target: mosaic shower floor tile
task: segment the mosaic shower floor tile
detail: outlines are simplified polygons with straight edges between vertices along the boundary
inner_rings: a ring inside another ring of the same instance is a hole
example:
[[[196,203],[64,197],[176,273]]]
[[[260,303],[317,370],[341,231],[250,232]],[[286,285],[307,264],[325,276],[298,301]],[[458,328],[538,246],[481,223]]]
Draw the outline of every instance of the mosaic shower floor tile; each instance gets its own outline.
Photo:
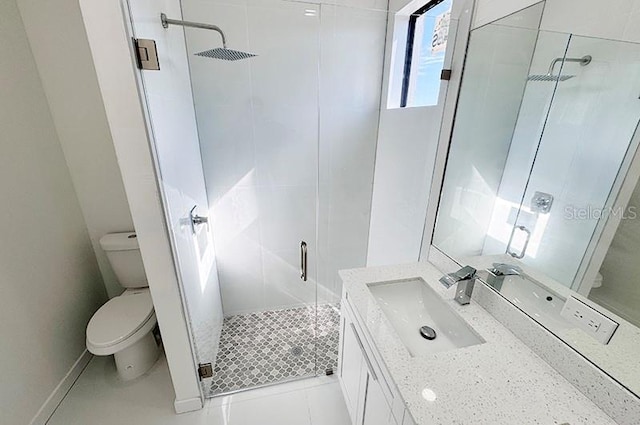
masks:
[[[340,316],[339,304],[327,304],[323,305],[279,310],[231,316],[224,319],[218,354],[208,396],[289,380],[295,378],[325,374],[328,369],[335,371],[337,367]]]

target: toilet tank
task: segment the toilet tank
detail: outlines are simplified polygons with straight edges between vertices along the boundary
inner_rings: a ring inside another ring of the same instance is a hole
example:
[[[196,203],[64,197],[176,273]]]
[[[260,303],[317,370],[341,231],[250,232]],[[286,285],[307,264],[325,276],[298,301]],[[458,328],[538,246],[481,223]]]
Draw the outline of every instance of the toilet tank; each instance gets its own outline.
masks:
[[[105,252],[112,268],[121,286],[128,288],[133,288],[148,287],[147,281],[137,239],[135,232],[127,232],[123,233],[113,233],[104,235],[100,240],[100,245]]]

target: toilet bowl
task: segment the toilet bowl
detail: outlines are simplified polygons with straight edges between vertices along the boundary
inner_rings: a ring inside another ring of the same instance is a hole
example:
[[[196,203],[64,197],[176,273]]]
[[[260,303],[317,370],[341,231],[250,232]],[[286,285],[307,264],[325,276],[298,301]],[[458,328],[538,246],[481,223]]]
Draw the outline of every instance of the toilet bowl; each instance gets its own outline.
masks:
[[[123,287],[127,288],[122,295],[112,298],[95,313],[88,324],[86,332],[86,347],[92,354],[101,356],[114,355],[117,371],[122,380],[130,380],[142,375],[150,369],[158,358],[160,350],[153,333],[157,322],[149,290],[135,233],[130,232],[105,235],[100,241],[101,247],[105,251],[118,280]]]

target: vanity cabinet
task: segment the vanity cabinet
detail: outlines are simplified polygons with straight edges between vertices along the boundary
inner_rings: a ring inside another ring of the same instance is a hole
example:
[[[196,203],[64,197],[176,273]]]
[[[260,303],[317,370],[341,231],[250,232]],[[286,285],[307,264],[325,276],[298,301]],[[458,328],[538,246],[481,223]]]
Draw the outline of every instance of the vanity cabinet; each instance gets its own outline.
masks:
[[[341,319],[339,361],[338,374],[341,387],[353,425],[403,425],[405,413],[404,403],[395,389],[390,383],[385,373],[378,358],[374,353],[372,347],[359,324],[347,298],[343,296]]]

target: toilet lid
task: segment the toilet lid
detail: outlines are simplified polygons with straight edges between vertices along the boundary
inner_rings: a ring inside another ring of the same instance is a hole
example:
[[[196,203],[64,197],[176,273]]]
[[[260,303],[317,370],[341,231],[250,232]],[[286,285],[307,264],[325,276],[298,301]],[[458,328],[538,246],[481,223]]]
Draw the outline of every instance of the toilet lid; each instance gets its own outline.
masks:
[[[114,345],[128,338],[144,325],[154,313],[153,305],[149,291],[144,291],[139,293],[127,294],[111,299],[105,304],[94,314],[89,323],[87,329],[87,341],[98,347],[105,347]]]

